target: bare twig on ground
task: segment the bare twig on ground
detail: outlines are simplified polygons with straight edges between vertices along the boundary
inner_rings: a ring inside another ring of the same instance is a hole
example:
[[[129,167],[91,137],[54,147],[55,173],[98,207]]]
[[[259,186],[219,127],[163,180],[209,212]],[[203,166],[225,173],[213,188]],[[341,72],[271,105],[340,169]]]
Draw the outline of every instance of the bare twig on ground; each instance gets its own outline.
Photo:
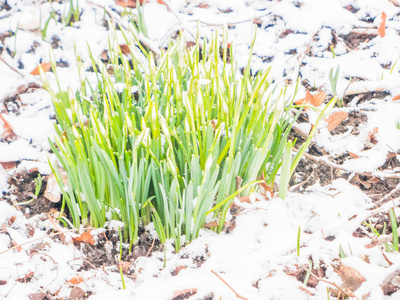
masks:
[[[8,63],[6,62],[4,58],[0,56],[0,60],[5,64],[13,71],[15,72],[22,77],[25,78],[25,75],[20,72]]]
[[[221,280],[235,295],[237,298],[245,300],[249,300],[249,299],[242,296],[235,291],[221,276],[214,271],[212,269],[211,272]]]
[[[348,297],[353,297],[359,300],[359,298],[355,295],[353,291],[347,291],[344,289],[340,287],[335,283],[320,277],[314,274],[305,268],[301,268],[312,276],[319,281],[321,281],[331,285],[338,289],[342,294],[347,296]]]
[[[152,248],[153,249],[155,242],[155,238],[154,238],[151,246],[146,255],[147,258],[148,256],[151,252]]]
[[[400,191],[400,182],[391,192],[387,194],[377,202],[376,202],[374,207],[370,209],[374,209],[381,206],[383,204],[392,200],[391,198],[395,193]]]

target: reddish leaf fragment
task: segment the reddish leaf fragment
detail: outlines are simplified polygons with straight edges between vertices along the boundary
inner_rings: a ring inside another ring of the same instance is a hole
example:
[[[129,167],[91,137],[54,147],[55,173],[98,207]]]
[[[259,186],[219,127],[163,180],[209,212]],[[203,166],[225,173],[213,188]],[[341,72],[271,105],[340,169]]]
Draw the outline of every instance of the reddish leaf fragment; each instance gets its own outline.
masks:
[[[31,282],[29,281],[33,278],[34,274],[34,271],[33,273],[32,271],[27,273],[23,276],[25,277],[23,277],[16,279],[16,281],[24,283]]]
[[[6,121],[2,115],[1,113],[0,115],[0,119],[3,123],[3,125],[4,131],[1,138],[7,142],[11,142],[15,140],[16,140],[17,137],[9,123]]]
[[[395,101],[400,99],[400,95],[395,96],[392,100],[393,101]]]
[[[80,300],[84,299],[84,298],[87,294],[82,288],[78,287],[73,287],[71,290],[71,292],[69,298],[71,300]]]
[[[356,159],[360,157],[360,156],[355,153],[348,151],[349,154],[351,158]]]
[[[6,170],[14,169],[17,165],[17,161],[9,161],[7,162],[0,162],[0,165],[2,165],[2,167]]]
[[[172,276],[177,276],[180,272],[181,270],[186,269],[186,267],[182,265],[178,266],[177,266],[173,272],[172,270]]]
[[[39,66],[42,66],[41,67],[45,73],[49,71],[51,67],[51,63],[40,63],[40,65],[34,69],[30,74],[33,75],[40,75],[39,68]]]
[[[0,287],[2,285],[6,285],[7,283],[8,282],[4,280],[0,280]]]
[[[44,292],[38,292],[40,293],[31,294],[28,296],[29,300],[41,300],[43,299],[48,295]]]
[[[175,291],[173,296],[173,300],[184,299],[188,299],[186,298],[195,295],[197,293],[197,289],[195,288],[189,288],[178,291]]]
[[[217,221],[214,221],[207,223],[203,225],[203,227],[208,228],[218,227],[218,223]]]
[[[74,238],[74,237],[72,238],[75,244],[78,244],[83,242],[88,244],[93,245],[95,244],[95,240],[89,230],[88,232],[84,232],[79,236]]]
[[[368,137],[370,142],[375,145],[378,143],[378,140],[377,140],[375,135],[378,133],[378,127],[375,127],[370,133],[369,131]]]
[[[120,45],[121,52],[125,55],[126,55],[126,56],[130,54],[130,50],[128,45],[124,44]]]
[[[79,275],[76,275],[76,276],[67,281],[67,282],[72,284],[75,285],[80,283],[84,281],[83,277]]]
[[[295,104],[300,105],[311,105],[317,107],[321,105],[325,100],[326,96],[326,93],[322,91],[314,95],[312,95],[307,89],[306,93],[306,97],[302,99],[295,101]]]
[[[348,113],[344,111],[333,112],[327,119],[326,117],[326,121],[328,124],[328,131],[331,131],[339,125],[340,123],[348,118]]]
[[[45,198],[54,203],[56,203],[60,201],[62,192],[53,173],[52,173],[48,176],[47,180],[46,191],[45,189],[44,196]],[[60,168],[59,171],[62,180],[64,185],[68,187],[68,176],[65,170]]]
[[[381,22],[378,28],[378,32],[381,37],[384,37],[385,36],[385,32],[386,20],[387,16],[385,12],[382,12],[381,18]]]

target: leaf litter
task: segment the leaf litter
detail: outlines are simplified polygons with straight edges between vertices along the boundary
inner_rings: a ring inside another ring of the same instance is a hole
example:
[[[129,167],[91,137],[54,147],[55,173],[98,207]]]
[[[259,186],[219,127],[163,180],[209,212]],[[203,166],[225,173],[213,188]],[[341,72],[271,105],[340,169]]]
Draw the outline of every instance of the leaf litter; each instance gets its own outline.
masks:
[[[252,73],[271,65],[271,78],[278,87],[288,83],[286,95],[293,94],[298,74],[308,86],[299,85],[294,103],[318,108],[334,94],[327,75],[330,69],[340,66],[341,73],[336,89],[345,106],[332,112],[318,130],[313,145],[300,164],[292,180],[292,189],[285,202],[275,197],[269,197],[273,192],[269,186],[260,187],[264,192],[249,198],[235,200],[227,219],[226,229],[220,236],[204,227],[199,238],[175,254],[171,242],[161,246],[151,225],[142,229],[140,240],[130,253],[128,246],[123,248],[123,260],[118,262],[119,246],[118,225],[110,224],[106,231],[59,232],[51,222],[61,203],[44,199],[47,177],[37,200],[24,206],[16,205],[30,199],[35,190],[34,181],[38,173],[50,177],[47,159],[54,159],[46,140],[53,135],[53,113],[50,98],[39,86],[37,63],[50,61],[48,48],[53,46],[57,62],[67,62],[59,72],[61,88],[79,87],[74,53],[87,60],[86,44],[98,57],[110,50],[107,46],[109,14],[104,15],[104,6],[118,22],[127,22],[126,9],[136,6],[136,1],[79,1],[80,20],[65,26],[50,19],[45,39],[41,41],[40,15],[34,13],[37,3],[15,1],[3,8],[0,26],[1,47],[0,80],[1,119],[0,124],[0,187],[3,191],[0,207],[0,260],[2,268],[0,275],[0,296],[12,299],[85,299],[106,299],[111,297],[147,299],[231,299],[242,297],[248,299],[327,299],[327,289],[331,299],[347,297],[358,299],[398,299],[400,286],[397,271],[400,265],[399,253],[388,250],[386,245],[393,242],[388,210],[391,206],[399,216],[400,193],[397,188],[400,180],[398,153],[400,148],[399,104],[396,100],[400,94],[398,54],[400,50],[398,6],[396,1],[362,2],[355,4],[345,0],[325,2],[315,0],[254,2],[247,5],[242,1],[178,1],[164,4],[154,0],[144,4],[145,21],[150,41],[161,48],[171,31],[181,29],[189,35],[196,33],[198,21],[201,35],[206,36],[224,23],[229,23],[229,36],[240,57],[246,57],[249,50],[249,36],[256,18],[258,35],[252,59]],[[307,109],[298,128],[307,136],[316,116],[312,109]],[[53,9],[60,18],[67,2],[40,4],[42,16],[49,15]],[[123,268],[127,289],[123,290],[118,266]],[[312,267],[308,282],[304,283],[311,260]],[[126,51],[125,40],[120,39],[121,50]],[[50,65],[42,63],[42,69],[49,70]],[[382,236],[376,236],[366,222]],[[245,66],[247,61],[239,61],[239,67]],[[54,74],[48,74],[55,85]]]

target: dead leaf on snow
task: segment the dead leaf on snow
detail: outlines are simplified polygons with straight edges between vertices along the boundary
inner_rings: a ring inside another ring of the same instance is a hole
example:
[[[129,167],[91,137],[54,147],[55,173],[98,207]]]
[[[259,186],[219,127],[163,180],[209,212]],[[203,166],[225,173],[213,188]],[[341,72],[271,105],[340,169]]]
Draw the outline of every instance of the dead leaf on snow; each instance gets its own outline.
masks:
[[[338,265],[333,264],[334,271],[341,277],[343,283],[342,288],[344,289],[348,289],[354,292],[355,291],[360,287],[362,283],[366,281],[366,280],[358,271],[351,267],[343,265],[340,261]]]
[[[400,99],[400,95],[396,95],[398,96],[393,97],[392,101],[395,101]]]
[[[71,292],[69,298],[71,300],[82,300],[86,294],[86,293],[82,288],[78,287],[73,287],[71,290]]]
[[[377,128],[379,127],[375,127],[370,133],[369,131],[368,137],[370,142],[375,145],[378,143],[378,140],[377,140],[375,135],[377,134],[379,129]]]
[[[331,131],[337,127],[340,123],[348,118],[348,113],[344,111],[339,111],[331,114],[325,119],[328,124],[328,131]]]
[[[75,285],[80,283],[84,281],[83,277],[79,275],[77,275],[75,276],[66,282],[73,284],[74,285]]]
[[[48,176],[47,180],[46,191],[45,189],[44,196],[45,198],[54,203],[56,203],[60,201],[62,192],[53,173],[52,173]],[[65,186],[68,186],[68,176],[65,170],[60,168],[59,167],[59,172],[62,180]]]
[[[19,161],[10,161],[6,162],[0,162],[0,165],[6,170],[14,169],[17,165],[17,162]]]
[[[173,296],[173,300],[184,299],[186,299],[182,297],[188,296],[192,296],[196,294],[197,293],[197,289],[195,288],[189,288],[178,291],[175,291]]]
[[[30,74],[33,75],[40,75],[39,68],[40,67],[42,68],[45,73],[49,71],[51,67],[51,63],[45,63],[41,62],[39,66],[34,69]]]
[[[4,132],[3,133],[1,139],[5,140],[7,142],[11,142],[15,140],[16,140],[17,137],[9,123],[6,121],[2,115],[1,113],[0,115],[0,119],[3,123]]]
[[[94,245],[96,241],[90,232],[89,230],[88,232],[84,232],[80,235],[77,237],[72,237],[73,240],[75,244],[79,244],[83,242],[86,243],[91,244],[89,245]]]
[[[7,281],[3,280],[0,280],[0,286],[3,285],[7,284]]]
[[[384,37],[385,36],[385,32],[386,20],[387,16],[385,12],[382,12],[381,18],[381,22],[378,28],[378,32],[381,37]]]
[[[349,154],[351,158],[356,159],[360,157],[360,156],[355,153],[348,151]]]
[[[217,221],[214,221],[207,223],[203,225],[203,227],[208,228],[218,227],[218,223]]]
[[[44,292],[41,292],[37,293],[31,294],[28,296],[29,300],[40,300],[44,299],[47,295],[48,294]]]
[[[130,50],[128,45],[124,44],[123,44],[119,46],[121,47],[120,48],[122,53],[127,56],[130,54]]]
[[[386,159],[385,163],[379,168],[380,170],[389,169],[393,169],[399,167],[400,167],[400,162],[397,158],[397,154],[394,152],[389,152]]]
[[[32,271],[29,272],[24,275],[24,277],[19,277],[21,278],[16,279],[16,281],[24,283],[30,282],[34,275],[34,272]]]
[[[321,105],[324,102],[326,97],[326,93],[322,91],[314,95],[312,95],[307,89],[306,91],[306,97],[302,99],[295,101],[295,104],[300,105],[311,105],[317,107]]]

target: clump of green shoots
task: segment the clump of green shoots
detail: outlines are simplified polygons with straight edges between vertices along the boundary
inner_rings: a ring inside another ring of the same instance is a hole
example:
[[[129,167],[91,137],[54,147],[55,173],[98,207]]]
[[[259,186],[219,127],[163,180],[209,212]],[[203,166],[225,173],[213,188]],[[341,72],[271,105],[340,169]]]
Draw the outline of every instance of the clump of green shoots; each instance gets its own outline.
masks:
[[[87,225],[98,227],[113,219],[122,220],[124,224],[123,238],[133,243],[137,240],[139,227],[152,221],[162,243],[171,238],[175,241],[176,250],[197,237],[208,216],[218,224],[215,229],[218,233],[222,230],[230,204],[239,193],[247,194],[254,185],[263,181],[271,187],[280,170],[280,195],[284,197],[290,177],[316,130],[311,131],[309,138],[293,156],[292,150],[295,141],[288,140],[289,131],[296,118],[287,107],[288,102],[283,91],[278,99],[272,99],[267,78],[269,70],[258,72],[256,76],[250,76],[250,60],[242,75],[235,64],[233,47],[228,48],[224,31],[221,56],[220,51],[221,43],[217,34],[210,41],[198,39],[195,46],[188,48],[182,37],[170,44],[168,50],[157,59],[150,53],[146,52],[137,39],[127,40],[131,54],[131,60],[122,54],[118,43],[110,44],[110,56],[113,74],[109,74],[105,65],[97,57],[92,57],[94,70],[98,83],[94,86],[82,76],[82,87],[76,91],[52,91],[43,73],[44,84],[52,97],[57,120],[55,141],[49,144],[68,175],[68,186],[64,185],[55,162],[50,164],[63,192],[63,210],[67,205],[74,226]],[[236,176],[242,178],[242,185],[237,187]],[[135,30],[131,27],[131,33],[136,36]],[[327,108],[335,104],[333,99]],[[83,64],[78,60],[78,68]]]

